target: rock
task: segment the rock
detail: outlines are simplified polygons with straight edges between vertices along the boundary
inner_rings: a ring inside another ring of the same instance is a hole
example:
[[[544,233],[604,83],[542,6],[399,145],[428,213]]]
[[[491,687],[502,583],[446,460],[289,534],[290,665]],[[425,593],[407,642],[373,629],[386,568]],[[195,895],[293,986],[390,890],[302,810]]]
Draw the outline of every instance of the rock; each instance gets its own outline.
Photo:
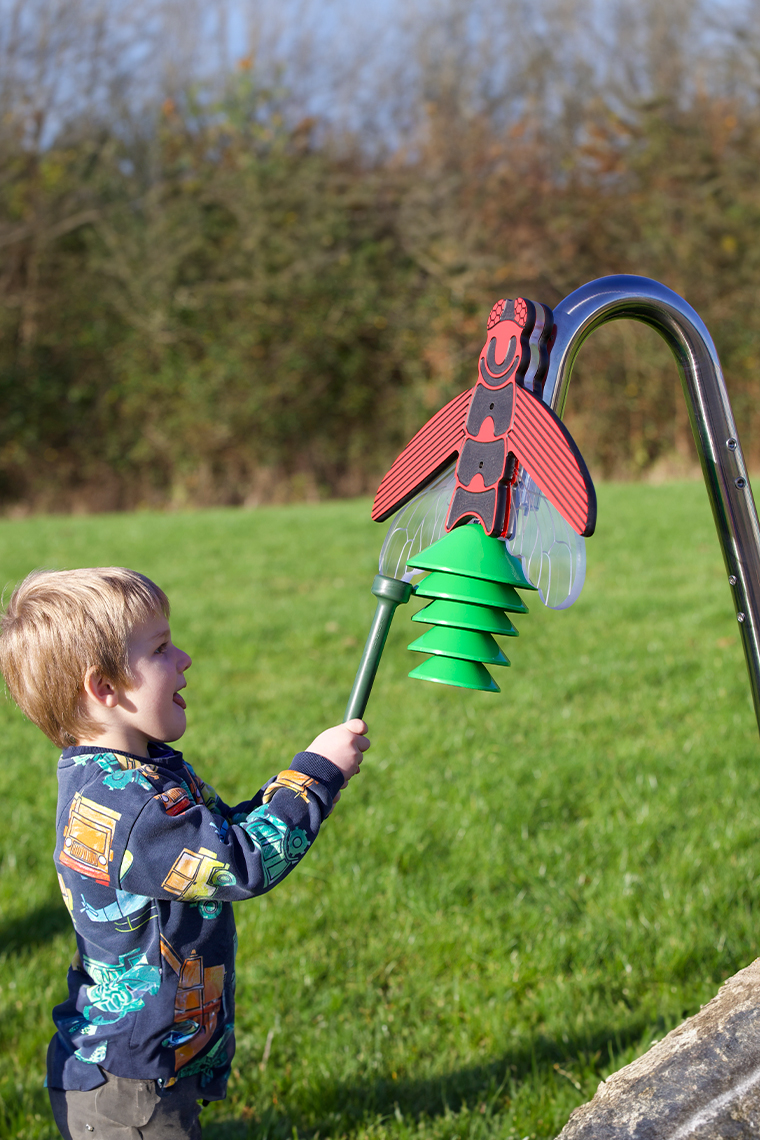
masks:
[[[756,1140],[760,1135],[760,958],[728,980],[706,1006],[650,1048],[648,1052],[601,1083],[593,1099],[574,1111],[556,1140]]]

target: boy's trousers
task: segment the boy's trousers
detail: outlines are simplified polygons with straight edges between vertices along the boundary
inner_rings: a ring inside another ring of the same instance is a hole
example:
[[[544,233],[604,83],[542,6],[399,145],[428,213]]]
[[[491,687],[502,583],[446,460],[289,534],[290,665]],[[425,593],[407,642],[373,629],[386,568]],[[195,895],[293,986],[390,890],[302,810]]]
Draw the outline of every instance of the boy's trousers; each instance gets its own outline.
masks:
[[[64,1140],[202,1140],[199,1116],[201,1109],[193,1082],[184,1090],[181,1082],[162,1096],[156,1092],[155,1081],[130,1079],[112,1075],[101,1069],[106,1080],[103,1085],[88,1091],[48,1089],[55,1122]]]

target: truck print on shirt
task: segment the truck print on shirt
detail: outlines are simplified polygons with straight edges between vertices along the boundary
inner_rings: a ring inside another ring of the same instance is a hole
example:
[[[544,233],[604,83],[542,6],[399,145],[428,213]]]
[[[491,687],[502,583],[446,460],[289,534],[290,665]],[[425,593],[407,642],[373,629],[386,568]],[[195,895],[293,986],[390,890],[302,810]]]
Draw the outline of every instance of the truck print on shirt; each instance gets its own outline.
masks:
[[[68,821],[63,834],[63,845],[59,858],[62,864],[103,884],[108,884],[110,880],[110,863],[113,858],[112,845],[116,824],[121,818],[121,814],[84,797],[77,791],[71,804]]]

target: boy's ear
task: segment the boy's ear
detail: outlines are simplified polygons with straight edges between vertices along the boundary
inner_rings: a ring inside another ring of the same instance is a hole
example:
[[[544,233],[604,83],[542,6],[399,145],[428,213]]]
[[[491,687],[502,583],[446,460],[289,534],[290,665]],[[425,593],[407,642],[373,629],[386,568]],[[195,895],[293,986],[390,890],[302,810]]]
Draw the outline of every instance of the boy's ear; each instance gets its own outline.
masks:
[[[118,697],[114,684],[106,678],[94,667],[90,667],[85,676],[83,685],[85,696],[91,698],[101,706],[112,708],[118,704]]]

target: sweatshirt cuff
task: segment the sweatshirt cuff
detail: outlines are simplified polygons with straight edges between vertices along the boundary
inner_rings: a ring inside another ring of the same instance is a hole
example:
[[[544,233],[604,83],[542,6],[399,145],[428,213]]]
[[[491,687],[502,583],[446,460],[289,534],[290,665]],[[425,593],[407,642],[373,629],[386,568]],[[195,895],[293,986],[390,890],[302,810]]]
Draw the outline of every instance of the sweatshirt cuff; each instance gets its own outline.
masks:
[[[311,752],[299,752],[289,767],[294,770],[318,780],[327,790],[333,800],[343,786],[344,776],[341,770],[329,760],[319,754]]]

